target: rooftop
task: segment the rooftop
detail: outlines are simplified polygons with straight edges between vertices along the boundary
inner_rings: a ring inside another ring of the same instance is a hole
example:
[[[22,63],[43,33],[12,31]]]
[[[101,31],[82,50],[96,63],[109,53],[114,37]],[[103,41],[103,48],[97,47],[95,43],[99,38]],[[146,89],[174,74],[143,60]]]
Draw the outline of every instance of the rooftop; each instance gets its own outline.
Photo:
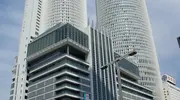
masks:
[[[131,76],[133,78],[138,79],[136,80],[140,79],[139,72],[139,70],[137,66],[132,62],[127,59],[122,59],[122,60],[118,62],[117,66],[120,67],[121,71],[129,76]],[[121,57],[119,54],[115,53],[115,58]]]
[[[61,24],[61,23],[57,25],[48,30],[44,33],[35,39],[30,44],[29,42],[28,48],[27,59],[32,58],[38,55],[43,55],[43,53],[46,53],[63,46],[68,44],[78,49],[81,49],[85,53],[89,52],[89,46],[88,42],[89,40],[88,35],[78,29],[70,24],[69,23],[63,24]]]

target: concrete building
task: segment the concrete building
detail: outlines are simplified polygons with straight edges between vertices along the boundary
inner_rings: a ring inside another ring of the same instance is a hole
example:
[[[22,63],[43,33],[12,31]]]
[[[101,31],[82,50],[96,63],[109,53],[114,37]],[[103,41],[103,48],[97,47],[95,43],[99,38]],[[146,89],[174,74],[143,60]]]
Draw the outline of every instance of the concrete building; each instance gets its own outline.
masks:
[[[68,22],[75,26],[82,28],[87,26],[87,22],[86,18],[87,18],[86,4],[86,0],[79,0],[77,1],[69,0],[25,0],[24,17],[22,23],[22,29],[20,34],[19,51],[18,53],[16,66],[13,67],[13,78],[16,82],[14,84],[14,80],[12,83],[13,86],[13,83],[15,87],[18,87],[13,90],[14,91],[10,98],[10,100],[24,100],[27,95],[26,90],[27,92],[27,88],[26,84],[28,83],[26,78],[27,74],[27,67],[27,63],[26,59],[27,55],[27,48],[29,43],[45,31],[60,22],[64,23]]]
[[[162,76],[163,84],[163,85],[164,98],[166,98],[163,100],[179,100],[180,98],[180,88],[176,86],[176,80],[172,77],[168,75],[164,75]]]
[[[122,59],[122,60],[116,63],[117,67],[120,67],[121,82],[120,86],[117,82],[118,91],[121,91],[121,95],[120,95],[122,99],[123,100],[154,100],[153,92],[152,89],[146,87],[139,84],[138,81],[139,79],[140,81],[139,71],[137,66],[133,63],[126,59]],[[119,57],[120,57],[116,52],[115,55],[115,59]],[[118,82],[118,77],[117,73],[118,73],[116,68],[116,73],[117,77],[116,78]]]
[[[101,67],[114,60],[114,55],[112,45],[112,40],[106,36],[106,35],[99,31],[90,27],[88,27],[85,29],[85,33],[89,34],[90,46],[91,53],[92,57],[91,56],[92,64],[92,82],[91,80],[92,86],[92,100],[118,100],[116,99],[117,95],[117,90],[115,76],[115,67],[112,66],[107,69],[104,71],[101,70]]]
[[[80,30],[76,27],[70,24],[59,23],[48,30],[36,38],[32,40],[32,42],[28,44],[28,49],[26,61],[27,61],[27,82],[26,84],[27,88],[24,92],[28,94],[23,99],[34,100],[84,100],[86,97],[86,100],[117,100],[118,95],[117,93],[119,89],[117,88],[121,86],[122,95],[125,100],[142,100],[152,100],[153,96],[151,90],[142,86],[138,84],[138,79],[140,79],[138,72],[138,68],[134,65],[126,60],[124,60],[117,66],[121,66],[121,80],[122,84],[119,86],[116,81],[117,76],[115,67],[111,66],[103,72],[101,69],[102,66],[114,60],[116,54],[113,53],[112,40],[102,33],[90,27],[85,28],[84,30]],[[12,89],[11,91],[13,95],[13,89],[17,88],[12,83]],[[13,83],[17,82],[14,79]]]
[[[10,94],[10,100],[14,99],[12,98],[15,97],[16,92],[15,94],[16,91],[14,90],[17,90],[17,85],[16,85],[18,81],[17,79],[15,80],[16,73],[17,73],[19,72],[15,72],[19,70],[16,70],[17,66],[18,57],[16,56],[14,60],[15,60],[15,65],[13,66],[12,73],[13,74],[11,87]]]
[[[116,93],[117,89],[116,88],[115,71],[114,67],[107,69],[106,72],[102,72],[100,68],[104,64],[109,62],[114,59],[113,54],[111,39],[110,39],[105,35],[90,27],[85,28],[84,30],[80,30],[74,26],[70,24],[63,24],[61,23],[54,26],[38,37],[31,42],[28,46],[28,55],[27,59],[28,69],[28,83],[29,81],[28,90],[28,100],[68,100],[82,100],[86,99],[95,100],[94,98],[101,98],[101,100],[116,100]]]
[[[133,49],[137,51],[139,53],[133,57],[129,57],[129,60],[130,59],[138,65],[140,74],[141,80],[139,80],[140,84],[148,87],[154,89],[154,94],[158,97],[156,98],[161,100],[162,94],[162,84],[160,76],[160,71],[156,53],[156,51],[152,35],[152,31],[150,23],[146,4],[146,0],[96,0],[97,12],[97,26],[99,30],[106,31],[107,34],[111,37],[112,37],[113,43],[113,47],[114,51],[121,55],[123,55],[133,50]]]
[[[89,44],[89,38],[87,34],[86,34],[69,24],[64,24],[60,23],[51,28],[31,42],[28,47],[28,55],[27,59],[28,69],[28,77],[29,81],[28,94],[28,100],[83,100],[85,94],[91,96],[90,79],[90,63],[91,63],[89,59],[90,55]]]
[[[62,23],[69,23],[76,27],[83,28],[87,27],[87,7],[86,0],[80,0],[76,1],[72,0],[43,0],[44,4],[44,16],[43,20],[44,23],[42,24],[43,30],[46,30],[61,22]]]
[[[12,86],[14,83],[14,87],[17,87],[12,91],[14,91],[10,98],[10,100],[24,100],[27,95],[26,90],[27,92],[27,88],[26,86],[27,82],[26,77],[27,76],[26,71],[26,62],[27,50],[28,44],[33,38],[38,36],[40,33],[41,19],[42,15],[41,11],[42,5],[42,0],[26,0],[25,5],[24,14],[24,18],[22,24],[22,29],[20,35],[19,49],[18,56],[16,58],[16,64],[13,68],[12,70],[13,72],[13,76],[12,76],[14,81],[12,82]]]

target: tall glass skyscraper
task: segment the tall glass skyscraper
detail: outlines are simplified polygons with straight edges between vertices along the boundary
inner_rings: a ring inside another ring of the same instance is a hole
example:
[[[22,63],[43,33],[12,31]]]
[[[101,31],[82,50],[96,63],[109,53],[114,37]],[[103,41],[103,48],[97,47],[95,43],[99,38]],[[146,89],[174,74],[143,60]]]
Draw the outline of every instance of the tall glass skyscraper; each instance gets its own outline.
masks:
[[[86,22],[87,17],[86,4],[86,0],[75,0],[77,1],[71,0],[25,0],[24,17],[22,24],[22,29],[20,35],[19,50],[17,58],[16,56],[16,61],[14,66],[12,70],[13,73],[10,100],[26,100],[27,98],[27,88],[28,84],[27,77],[27,60],[26,62],[28,44],[45,31],[50,28],[61,22],[63,23],[67,23],[68,22],[75,26],[80,27],[86,27],[87,25],[87,20]]]
[[[161,90],[162,85],[160,77],[160,71],[158,62],[154,43],[152,35],[152,31],[148,15],[148,13],[145,0],[96,0],[97,12],[97,26],[99,30],[105,31],[112,37],[113,43],[113,48],[118,54],[123,55],[134,49],[139,53],[134,57],[128,58],[134,61],[138,65],[141,77],[140,84],[148,87],[153,89],[155,94],[157,97],[156,99],[160,99],[162,95],[161,96],[162,90]]]

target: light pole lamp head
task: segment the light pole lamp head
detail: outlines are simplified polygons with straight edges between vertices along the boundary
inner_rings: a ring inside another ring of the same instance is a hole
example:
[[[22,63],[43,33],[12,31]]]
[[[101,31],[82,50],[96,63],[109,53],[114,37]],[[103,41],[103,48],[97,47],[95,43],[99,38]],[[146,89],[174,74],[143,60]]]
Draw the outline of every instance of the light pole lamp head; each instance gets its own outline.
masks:
[[[105,69],[109,66],[106,65],[100,68],[103,70]]]
[[[129,56],[133,56],[137,54],[137,53],[138,52],[134,51],[130,53],[129,52]]]

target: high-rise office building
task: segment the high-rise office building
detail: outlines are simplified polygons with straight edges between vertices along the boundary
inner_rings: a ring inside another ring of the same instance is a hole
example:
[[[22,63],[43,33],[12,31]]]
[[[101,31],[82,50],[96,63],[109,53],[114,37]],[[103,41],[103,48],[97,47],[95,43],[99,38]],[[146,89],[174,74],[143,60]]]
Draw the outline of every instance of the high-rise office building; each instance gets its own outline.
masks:
[[[145,0],[96,0],[97,12],[97,26],[99,30],[105,31],[112,37],[113,43],[113,47],[114,51],[122,55],[133,50],[134,48],[138,53],[134,57],[128,58],[137,63],[137,64],[139,68],[141,79],[139,82],[143,85],[148,87],[154,89],[154,92],[157,97],[157,99],[162,97],[162,88],[161,90],[162,85],[160,75],[160,71],[158,62],[154,43],[152,35],[152,32],[148,15],[148,13]]]
[[[87,13],[86,0],[77,0],[79,1],[71,0],[43,0],[44,4],[44,9],[43,11],[44,15],[42,27],[43,27],[42,29],[43,31],[48,29],[61,22],[64,23],[69,23],[73,25],[78,27],[83,28],[87,26]]]
[[[22,100],[26,99],[27,93],[27,88],[26,84],[28,83],[26,79],[27,74],[26,73],[26,59],[28,43],[35,37],[39,35],[40,31],[41,17],[42,13],[41,7],[42,9],[42,4],[43,4],[41,0],[26,0],[25,5],[24,14],[24,18],[22,24],[22,29],[20,34],[19,49],[18,55],[16,58],[16,63],[12,70],[13,74],[13,79],[12,85],[14,86],[12,96],[11,94],[10,100]]]
[[[28,46],[28,53],[27,57],[28,71],[28,100],[88,100],[116,100],[116,92],[117,90],[115,76],[115,67],[112,66],[104,71],[101,70],[101,67],[114,59],[112,47],[112,43],[110,38],[96,30],[90,27],[89,26],[82,31],[75,27],[70,24],[64,24],[60,23],[51,28],[32,41]]]
[[[165,99],[163,100],[179,100],[180,98],[180,88],[176,86],[176,80],[172,77],[168,75],[163,75],[162,78],[164,96]]]
[[[85,29],[85,33],[89,34],[90,46],[91,53],[92,57],[91,56],[92,62],[92,77],[91,81],[92,91],[92,100],[117,100],[117,89],[115,77],[115,67],[113,66],[109,66],[105,71],[101,70],[101,68],[104,64],[105,65],[114,60],[114,55],[112,45],[112,40],[106,36],[106,35],[99,31],[95,29],[88,27]]]
[[[28,71],[28,79],[29,83],[28,90],[28,100],[83,100],[85,96],[90,98],[91,96],[90,75],[91,65],[89,45],[89,36],[75,27],[69,24],[64,24],[60,23],[51,28],[35,39],[34,40],[33,42],[28,45],[27,65]]]
[[[87,22],[86,19],[87,14],[86,9],[86,0],[80,0],[76,1],[70,0],[26,0],[25,3],[24,14],[24,18],[22,24],[22,29],[20,34],[19,49],[18,55],[16,59],[17,59],[16,65],[13,68],[13,80],[12,84],[14,85],[13,91],[14,91],[11,95],[10,100],[24,100],[27,95],[27,85],[28,81],[26,80],[27,72],[26,68],[27,68],[26,64],[28,63],[26,62],[28,42],[29,44],[32,40],[45,31],[49,28],[53,27],[55,25],[60,22],[64,23],[68,22],[75,26],[80,27],[86,27]]]

